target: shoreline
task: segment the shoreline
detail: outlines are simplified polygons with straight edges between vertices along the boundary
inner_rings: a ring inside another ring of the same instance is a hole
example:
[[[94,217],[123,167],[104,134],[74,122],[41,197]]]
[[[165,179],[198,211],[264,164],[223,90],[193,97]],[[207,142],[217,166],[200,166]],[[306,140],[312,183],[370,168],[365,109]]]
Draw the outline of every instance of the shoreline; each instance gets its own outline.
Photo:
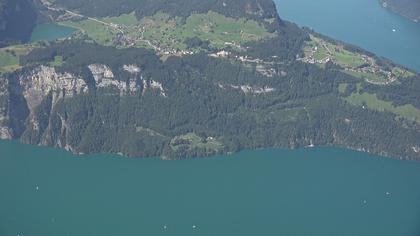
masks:
[[[392,13],[403,17],[413,22],[418,23],[419,23],[420,19],[420,15],[417,17],[411,16],[401,12],[400,10],[396,9],[396,7],[388,5],[390,4],[384,0],[379,0],[379,2],[384,9]]]
[[[66,153],[78,158],[87,159],[96,157],[104,155],[105,156],[111,156],[116,158],[129,159],[156,159],[164,161],[173,161],[192,160],[209,159],[222,156],[227,157],[231,157],[239,154],[245,152],[255,152],[271,150],[300,151],[304,150],[319,149],[340,149],[340,150],[356,152],[371,156],[375,156],[379,158],[395,160],[401,161],[416,162],[420,162],[420,158],[413,158],[392,156],[386,152],[375,152],[362,147],[353,147],[346,145],[333,144],[329,145],[317,145],[311,144],[298,147],[285,147],[275,146],[271,147],[251,148],[244,148],[237,151],[229,151],[210,154],[212,155],[190,157],[186,156],[185,158],[173,158],[162,155],[163,156],[130,156],[121,152],[108,152],[88,153],[76,152],[72,150],[65,147],[61,147],[40,145],[23,143],[18,139],[0,139],[0,143],[7,142],[14,143],[18,145],[23,145],[26,147],[30,147],[42,149],[45,151],[48,150],[55,150]]]

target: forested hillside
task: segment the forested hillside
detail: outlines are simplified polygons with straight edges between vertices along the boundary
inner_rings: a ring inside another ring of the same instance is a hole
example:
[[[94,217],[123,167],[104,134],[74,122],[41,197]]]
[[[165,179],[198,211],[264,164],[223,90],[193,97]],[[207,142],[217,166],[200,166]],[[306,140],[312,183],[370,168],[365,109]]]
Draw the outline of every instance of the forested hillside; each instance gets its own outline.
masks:
[[[397,13],[412,19],[418,21],[420,20],[420,1],[416,0],[380,0],[384,7],[388,8]]]
[[[60,6],[77,11],[90,16],[106,17],[107,16],[116,16],[133,12],[136,12],[136,16],[140,19],[144,17],[153,15],[159,11],[167,13],[172,16],[187,17],[194,13],[206,13],[209,11],[213,11],[229,17],[248,17],[264,19],[265,18],[274,18],[278,17],[273,1],[269,0],[208,0],[204,1],[200,0],[185,0],[181,1],[177,0],[87,0],[56,0],[55,3]]]
[[[271,0],[200,1],[196,0],[124,1],[104,0],[57,0],[49,2],[44,0],[40,10],[56,23],[77,28],[78,32],[68,39],[10,47],[0,50],[0,54],[12,58],[11,62],[0,67],[0,138],[15,138],[27,143],[61,147],[76,153],[112,152],[136,157],[157,156],[170,159],[206,156],[218,153],[228,153],[252,148],[323,146],[335,145],[405,159],[420,159],[420,79],[418,74],[363,50],[328,38],[280,19]]]
[[[16,42],[25,42],[29,40],[32,31],[36,23],[36,13],[32,5],[31,1],[27,0],[0,0],[0,47]]]

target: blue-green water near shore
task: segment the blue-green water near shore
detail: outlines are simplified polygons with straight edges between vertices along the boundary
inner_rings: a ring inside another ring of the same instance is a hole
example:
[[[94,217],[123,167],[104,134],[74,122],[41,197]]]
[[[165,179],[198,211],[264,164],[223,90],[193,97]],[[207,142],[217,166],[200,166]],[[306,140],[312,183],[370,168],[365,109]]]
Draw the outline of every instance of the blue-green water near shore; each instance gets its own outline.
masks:
[[[275,0],[281,18],[294,22],[301,26],[307,26],[322,34],[353,44],[368,50],[376,54],[390,59],[395,62],[420,72],[420,24],[382,8],[378,0]]]
[[[30,42],[45,41],[51,41],[57,39],[64,38],[70,36],[74,31],[75,33],[76,29],[52,23],[44,23],[36,26],[32,32]]]
[[[234,235],[349,236],[397,236],[420,236],[420,162],[399,161],[338,148],[317,148],[296,150],[274,149],[255,151],[246,151],[230,156],[221,156],[198,160],[176,161],[164,161],[157,159],[130,159],[109,155],[78,157],[62,150],[22,145],[15,141],[0,141],[0,236],[41,236],[72,235],[81,236],[102,235],[207,235],[230,236]],[[282,17],[313,28],[322,33],[362,47],[409,67],[420,71],[420,25],[382,9],[375,0],[356,0],[352,1],[336,0],[276,0]],[[44,25],[34,31],[33,40],[51,40],[68,36],[71,32],[54,25]]]
[[[295,150],[278,149],[242,152],[231,156],[221,156],[199,160],[167,161],[156,159],[130,159],[108,155],[77,157],[62,150],[22,145],[14,141],[1,141],[0,146],[0,236],[29,235],[33,236],[74,235],[81,236],[102,235],[172,235],[176,236],[201,235],[251,236],[260,235],[316,235],[416,236],[420,235],[420,162],[399,161],[337,148],[319,148]]]

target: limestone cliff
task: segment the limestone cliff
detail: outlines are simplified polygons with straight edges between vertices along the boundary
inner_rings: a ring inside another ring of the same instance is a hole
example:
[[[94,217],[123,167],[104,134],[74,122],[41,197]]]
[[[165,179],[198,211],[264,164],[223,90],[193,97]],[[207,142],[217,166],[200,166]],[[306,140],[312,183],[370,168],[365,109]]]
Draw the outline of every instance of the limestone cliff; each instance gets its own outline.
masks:
[[[9,93],[8,89],[9,83],[8,85],[8,80],[2,77],[0,77],[0,139],[11,139],[12,137],[9,124],[9,104],[10,100],[9,99]]]
[[[36,68],[28,73],[22,74],[19,78],[20,83],[23,89],[23,94],[26,100],[31,111],[41,104],[42,100],[51,93],[52,97],[52,103],[55,104],[59,100],[66,97],[71,97],[76,94],[85,93],[88,91],[87,85],[83,79],[69,73],[57,73],[53,67],[41,66]]]

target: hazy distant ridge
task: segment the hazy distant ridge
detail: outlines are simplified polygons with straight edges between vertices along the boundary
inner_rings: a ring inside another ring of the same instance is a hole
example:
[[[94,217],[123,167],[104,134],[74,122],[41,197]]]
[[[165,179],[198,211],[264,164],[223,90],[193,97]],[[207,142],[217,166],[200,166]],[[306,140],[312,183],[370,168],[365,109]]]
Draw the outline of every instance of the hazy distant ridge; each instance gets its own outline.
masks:
[[[420,20],[420,1],[416,0],[380,0],[380,1],[384,7],[388,8],[393,11],[397,13],[412,19],[416,21]]]

